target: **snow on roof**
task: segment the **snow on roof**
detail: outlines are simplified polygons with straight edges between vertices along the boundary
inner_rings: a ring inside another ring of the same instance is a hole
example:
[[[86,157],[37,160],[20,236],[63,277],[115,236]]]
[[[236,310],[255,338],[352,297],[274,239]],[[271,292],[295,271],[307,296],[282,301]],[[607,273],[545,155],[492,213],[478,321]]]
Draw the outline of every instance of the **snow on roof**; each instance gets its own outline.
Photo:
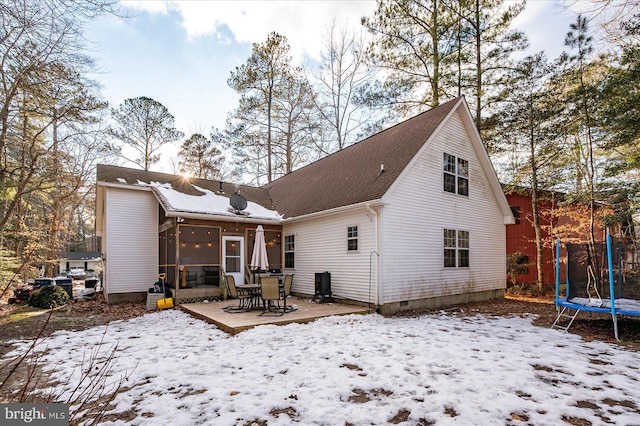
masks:
[[[150,186],[154,189],[161,199],[167,211],[202,214],[229,216],[242,216],[255,219],[280,220],[282,217],[277,211],[268,209],[252,201],[247,201],[247,208],[243,210],[241,214],[237,214],[234,209],[230,206],[229,197],[217,194],[209,190],[193,185],[196,190],[202,193],[202,195],[191,195],[175,190],[169,183],[151,182],[147,184],[138,180],[138,184]]]

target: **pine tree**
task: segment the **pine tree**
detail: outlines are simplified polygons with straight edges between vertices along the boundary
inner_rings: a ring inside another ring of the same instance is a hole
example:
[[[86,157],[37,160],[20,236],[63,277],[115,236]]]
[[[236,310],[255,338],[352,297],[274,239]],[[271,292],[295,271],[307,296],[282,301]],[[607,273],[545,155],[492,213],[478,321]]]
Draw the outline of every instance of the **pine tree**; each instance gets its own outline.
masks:
[[[451,87],[446,85],[445,81],[451,81],[455,70],[456,49],[453,47],[458,19],[447,6],[446,0],[378,0],[378,7],[372,18],[362,18],[362,24],[374,35],[367,51],[371,63],[375,64],[386,77],[379,89],[384,93],[376,95],[384,102],[389,102],[403,115],[429,107],[435,107],[452,96]]]
[[[255,176],[255,183],[260,183],[264,177],[269,183],[278,176],[288,173],[298,165],[306,161],[308,144],[312,141],[318,125],[313,114],[315,107],[313,100],[315,95],[301,68],[292,66],[289,46],[285,37],[274,32],[270,34],[264,43],[253,45],[252,53],[247,62],[231,73],[228,84],[241,95],[238,108],[234,111],[228,125],[230,138],[235,141],[235,153],[243,158],[244,167]]]
[[[223,160],[222,152],[212,143],[214,142],[201,134],[197,133],[192,135],[184,141],[178,154],[180,171],[183,174],[202,179],[212,180],[221,178],[221,168]]]
[[[110,135],[122,143],[117,152],[125,160],[130,161],[148,171],[151,165],[159,161],[158,150],[164,145],[178,140],[183,137],[183,133],[176,129],[174,118],[164,105],[150,98],[143,96],[135,98],[126,99],[118,108],[111,111],[114,124],[109,130]],[[128,153],[122,150],[123,146],[132,149],[135,156],[131,158]]]
[[[593,49],[593,40],[588,31],[588,21],[584,16],[578,15],[575,23],[571,24],[564,43],[572,50],[572,54],[565,53],[561,59],[564,69],[558,83],[564,85],[562,101],[564,107],[564,132],[572,142],[573,162],[575,166],[575,197],[580,202],[585,202],[589,207],[589,223],[588,248],[594,274],[599,277],[600,266],[599,253],[596,247],[596,199],[601,168],[597,160],[598,151],[603,142],[603,134],[600,130],[599,104],[601,82],[604,69],[602,61],[592,59]]]
[[[536,251],[537,283],[539,292],[544,292],[544,259],[541,217],[539,203],[541,190],[552,188],[553,165],[562,151],[562,145],[557,143],[557,117],[561,111],[555,100],[557,96],[557,87],[550,83],[550,76],[554,73],[553,68],[542,54],[523,59],[514,70],[509,80],[508,92],[504,97],[504,107],[500,116],[498,136],[505,145],[511,145],[514,167],[504,174],[513,177],[509,183],[519,186],[523,185],[529,188],[531,193],[534,226],[536,238]]]

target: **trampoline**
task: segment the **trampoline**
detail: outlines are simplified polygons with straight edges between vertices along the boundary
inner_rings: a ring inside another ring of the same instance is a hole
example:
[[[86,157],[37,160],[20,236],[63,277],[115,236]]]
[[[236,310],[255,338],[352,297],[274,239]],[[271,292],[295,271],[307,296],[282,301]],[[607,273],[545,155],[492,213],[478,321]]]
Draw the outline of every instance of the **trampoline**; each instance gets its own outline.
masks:
[[[565,295],[561,296],[562,285],[560,281],[561,249],[562,245],[560,240],[556,240],[556,263],[555,276],[556,280],[555,301],[558,316],[551,327],[568,331],[579,312],[584,311],[599,313],[610,314],[612,318],[615,338],[619,341],[617,315],[640,316],[640,285],[636,282],[626,282],[622,262],[624,249],[621,241],[614,242],[610,234],[606,234],[606,245],[596,248],[595,253],[591,253],[584,245],[565,243],[566,251],[566,270],[564,288]]]

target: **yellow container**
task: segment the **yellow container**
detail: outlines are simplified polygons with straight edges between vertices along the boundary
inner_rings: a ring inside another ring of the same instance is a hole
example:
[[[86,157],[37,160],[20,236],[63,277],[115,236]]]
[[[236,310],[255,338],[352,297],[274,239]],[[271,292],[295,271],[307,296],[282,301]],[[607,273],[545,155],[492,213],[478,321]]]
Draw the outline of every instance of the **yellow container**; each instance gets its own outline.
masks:
[[[158,309],[165,309],[172,308],[173,306],[173,299],[171,298],[162,298],[164,299],[160,299],[157,301],[157,305]]]

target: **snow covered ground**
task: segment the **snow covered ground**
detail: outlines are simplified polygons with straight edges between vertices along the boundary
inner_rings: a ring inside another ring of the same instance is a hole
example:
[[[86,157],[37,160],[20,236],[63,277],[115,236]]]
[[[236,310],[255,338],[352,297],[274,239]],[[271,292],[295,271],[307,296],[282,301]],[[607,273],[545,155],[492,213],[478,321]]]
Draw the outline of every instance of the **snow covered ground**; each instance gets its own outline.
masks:
[[[378,315],[330,317],[307,324],[292,324],[285,326],[261,326],[232,337],[204,322],[174,309],[111,324],[107,329],[99,327],[79,332],[58,332],[45,342],[49,350],[46,360],[56,368],[56,375],[69,389],[74,386],[82,360],[103,338],[104,352],[118,343],[118,360],[112,372],[114,379],[131,372],[127,385],[132,387],[116,397],[114,412],[135,411],[136,419],[118,424],[155,425],[242,425],[258,419],[272,425],[301,424],[305,425],[386,424],[406,419],[404,424],[475,425],[533,424],[538,425],[567,424],[568,420],[583,419],[595,424],[640,425],[640,354],[601,342],[585,342],[578,336],[532,325],[531,318],[454,317],[443,313],[403,319],[390,319]]]

